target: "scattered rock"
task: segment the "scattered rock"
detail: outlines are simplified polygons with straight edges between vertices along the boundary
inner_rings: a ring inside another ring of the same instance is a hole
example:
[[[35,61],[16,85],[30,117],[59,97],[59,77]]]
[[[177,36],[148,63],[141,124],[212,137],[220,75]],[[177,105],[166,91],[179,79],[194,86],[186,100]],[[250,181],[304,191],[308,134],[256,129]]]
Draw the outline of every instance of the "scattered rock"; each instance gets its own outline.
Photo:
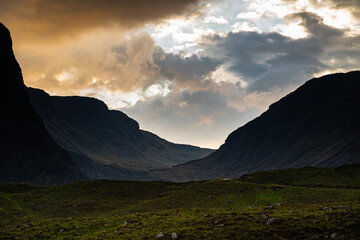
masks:
[[[171,233],[171,238],[173,239],[177,239],[178,237],[177,233],[176,232],[172,232],[174,233]]]
[[[202,215],[205,217],[206,217],[210,216],[207,214]]]
[[[220,227],[223,227],[225,225],[223,224],[220,224],[216,226]]]
[[[130,224],[130,221],[126,220],[125,221],[123,225],[125,226]]]
[[[336,233],[332,233],[330,236],[330,238],[335,238],[336,237]]]
[[[65,231],[65,228],[64,227],[60,227],[59,230],[60,234],[61,233]]]
[[[25,226],[25,228],[30,228],[34,226],[32,223],[27,223]]]
[[[331,211],[332,209],[332,208],[325,206],[321,206],[321,210],[327,211]]]
[[[254,205],[250,205],[250,206],[247,207],[249,208],[255,208],[255,206]]]
[[[268,218],[267,220],[267,224],[272,224],[275,220],[275,218]]]
[[[157,234],[156,233],[155,238],[160,238],[164,237],[164,234],[161,232]]]
[[[274,208],[274,206],[272,205],[267,205],[269,206],[265,206],[265,210],[270,210]]]

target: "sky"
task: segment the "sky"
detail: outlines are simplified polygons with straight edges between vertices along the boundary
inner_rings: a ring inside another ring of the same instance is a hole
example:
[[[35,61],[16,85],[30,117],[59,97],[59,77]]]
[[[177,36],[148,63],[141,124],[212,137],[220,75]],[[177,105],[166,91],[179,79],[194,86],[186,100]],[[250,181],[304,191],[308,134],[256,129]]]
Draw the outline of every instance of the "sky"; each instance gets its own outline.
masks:
[[[270,105],[312,78],[335,72],[345,72],[359,69],[360,51],[360,0],[161,0],[80,0],[76,1],[66,0],[0,0],[0,19],[11,31],[16,56],[22,68],[24,81],[27,86],[43,89],[52,95],[77,95],[93,97],[103,100],[110,109],[120,110],[139,122],[141,129],[150,131],[170,141],[212,148],[218,148],[230,133],[266,111]]]

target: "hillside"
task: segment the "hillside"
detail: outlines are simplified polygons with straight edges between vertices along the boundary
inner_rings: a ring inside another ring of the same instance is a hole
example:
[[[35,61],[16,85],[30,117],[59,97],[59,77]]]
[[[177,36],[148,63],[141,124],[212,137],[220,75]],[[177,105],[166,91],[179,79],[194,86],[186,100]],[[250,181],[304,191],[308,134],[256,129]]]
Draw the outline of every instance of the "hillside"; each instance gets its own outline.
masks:
[[[15,58],[12,48],[12,41],[9,30],[0,22],[0,109],[1,113],[0,122],[0,182],[4,183],[9,182],[23,182],[35,184],[57,184],[87,179],[80,171],[76,164],[72,161],[67,152],[58,145],[49,135],[41,119],[33,108],[29,103],[29,97],[25,90],[21,69]]]
[[[360,164],[350,164],[332,168],[309,167],[294,169],[282,169],[251,173],[243,175],[239,179],[240,181],[257,183],[270,184],[276,184],[296,186],[322,188],[326,187],[331,188],[353,188],[360,189]]]
[[[296,90],[270,106],[268,110],[258,117],[230,134],[223,145],[217,151],[202,159],[189,162],[168,170],[163,170],[156,172],[163,179],[179,181],[197,180],[224,177],[237,177],[245,173],[250,172],[286,168],[297,168],[307,166],[328,166],[335,167],[340,165],[360,162],[360,71],[334,74],[310,80]]]
[[[194,146],[171,143],[149,132],[145,131],[139,129],[139,124],[120,111],[111,110],[101,101],[94,98],[84,97],[69,97],[51,96],[45,92],[39,89],[27,88],[30,97],[30,101],[43,120],[47,129],[58,144],[68,151],[75,153],[74,157],[77,162],[79,154],[84,155],[98,163],[131,170],[145,170],[161,168],[165,168],[199,158],[203,157],[213,152],[211,149],[204,149]],[[102,174],[103,178],[115,178]],[[83,170],[88,173],[88,168]],[[134,179],[132,178],[121,178],[124,179]]]
[[[328,238],[343,239],[357,239],[360,235],[360,224],[358,220],[360,215],[360,190],[355,188],[359,181],[346,181],[347,186],[329,186],[324,185],[320,188],[282,185],[276,183],[284,181],[280,174],[272,174],[272,181],[266,180],[266,184],[235,180],[218,180],[182,183],[156,182],[117,181],[101,180],[77,182],[59,186],[37,187],[22,184],[0,185],[0,239],[155,239],[155,235],[161,232],[165,235],[162,239],[171,239],[171,233],[176,232],[179,239],[324,239]],[[338,171],[337,176],[341,179],[360,175],[359,168],[344,165],[343,170],[320,168],[316,171],[329,172]],[[330,173],[321,178],[331,185],[334,181]],[[290,177],[299,177],[292,169],[285,173]],[[300,173],[309,171],[305,168],[296,170]],[[309,184],[315,185],[319,182],[308,180]],[[266,173],[256,173],[261,175]]]

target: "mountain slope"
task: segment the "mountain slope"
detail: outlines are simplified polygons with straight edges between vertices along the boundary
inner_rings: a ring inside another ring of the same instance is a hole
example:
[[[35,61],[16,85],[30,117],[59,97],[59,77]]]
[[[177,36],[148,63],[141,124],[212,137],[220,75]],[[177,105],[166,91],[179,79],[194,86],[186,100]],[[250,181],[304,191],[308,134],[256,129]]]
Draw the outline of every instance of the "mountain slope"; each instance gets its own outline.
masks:
[[[35,184],[57,184],[86,179],[88,178],[81,173],[76,164],[72,161],[67,152],[60,147],[49,135],[41,119],[29,103],[29,98],[24,85],[20,67],[15,58],[12,48],[12,42],[9,31],[4,25],[0,23],[0,108],[1,112],[0,123],[0,182],[25,182]]]
[[[310,80],[296,90],[272,105],[267,112],[230,134],[225,143],[217,151],[202,159],[189,162],[171,169],[157,172],[163,179],[180,180],[195,180],[222,177],[236,177],[247,172],[284,168],[296,168],[306,166],[340,166],[340,165],[360,162],[360,71],[334,74]]]
[[[48,130],[54,139],[65,149],[74,153],[85,155],[98,163],[116,166],[122,168],[127,168],[133,170],[146,170],[160,168],[165,168],[191,160],[203,157],[213,152],[211,149],[204,149],[188,145],[183,145],[171,143],[147,131],[140,130],[137,122],[120,111],[109,110],[103,102],[94,98],[82,97],[67,97],[51,96],[42,90],[29,88],[28,91],[31,103],[42,118]]]

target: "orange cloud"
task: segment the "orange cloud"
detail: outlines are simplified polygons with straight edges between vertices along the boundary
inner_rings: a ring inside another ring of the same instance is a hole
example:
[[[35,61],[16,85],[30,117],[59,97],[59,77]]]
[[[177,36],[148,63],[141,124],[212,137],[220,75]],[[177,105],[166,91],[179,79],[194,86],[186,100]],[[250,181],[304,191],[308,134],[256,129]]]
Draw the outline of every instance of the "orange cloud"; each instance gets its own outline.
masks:
[[[14,0],[10,1],[4,0],[0,0],[0,18],[5,25],[9,28],[19,41],[39,41],[47,43],[54,40],[65,40],[77,36],[85,31],[100,27],[112,25],[122,28],[126,30],[143,25],[147,23],[159,21],[164,19],[181,15],[191,15],[196,14],[201,6],[201,0],[98,0]]]

